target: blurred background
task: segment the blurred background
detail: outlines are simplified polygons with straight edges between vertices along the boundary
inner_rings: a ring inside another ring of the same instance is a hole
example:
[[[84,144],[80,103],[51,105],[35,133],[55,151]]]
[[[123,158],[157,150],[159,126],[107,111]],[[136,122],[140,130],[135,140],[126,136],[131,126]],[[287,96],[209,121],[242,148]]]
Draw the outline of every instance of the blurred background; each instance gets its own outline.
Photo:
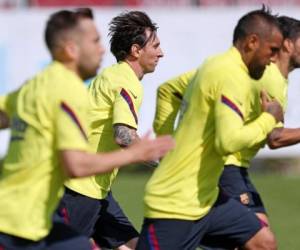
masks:
[[[0,95],[4,94],[19,87],[22,83],[48,64],[51,60],[45,46],[43,37],[45,24],[49,15],[58,9],[85,6],[92,7],[96,18],[96,22],[102,35],[102,41],[107,49],[102,68],[112,64],[115,60],[109,51],[108,24],[111,19],[122,11],[136,9],[146,11],[159,27],[158,35],[165,55],[159,63],[154,73],[145,76],[142,82],[144,86],[145,98],[139,114],[139,133],[142,134],[151,129],[154,113],[156,90],[157,86],[168,79],[199,66],[206,57],[227,50],[231,45],[233,29],[238,19],[247,12],[261,7],[262,2],[271,7],[272,11],[281,15],[286,15],[300,19],[300,0],[271,0],[267,1],[249,0],[0,0]],[[300,250],[300,222],[298,213],[300,209],[300,195],[298,190],[300,182],[300,146],[296,145],[288,148],[275,150],[263,149],[258,156],[252,163],[251,172],[256,184],[264,199],[271,219],[271,223],[279,242],[279,249],[290,250]],[[129,216],[139,229],[142,222],[142,204],[143,188],[152,171],[151,169],[139,166],[133,166],[122,171],[114,187],[115,194]],[[296,70],[289,76],[288,107],[285,119],[286,127],[300,127],[300,70]],[[0,131],[0,160],[5,154],[9,137],[9,131]]]

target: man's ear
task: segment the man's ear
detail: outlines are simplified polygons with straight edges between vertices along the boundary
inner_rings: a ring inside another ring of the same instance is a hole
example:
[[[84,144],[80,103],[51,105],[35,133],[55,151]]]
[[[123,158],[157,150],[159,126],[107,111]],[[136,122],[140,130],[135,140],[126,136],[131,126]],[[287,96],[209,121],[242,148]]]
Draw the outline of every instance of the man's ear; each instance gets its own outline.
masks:
[[[285,53],[291,54],[293,52],[294,48],[294,44],[291,39],[287,38],[285,39],[284,40],[282,44],[282,51],[287,52]]]
[[[77,44],[72,41],[67,41],[64,46],[64,52],[66,57],[71,60],[75,60],[76,61],[79,56],[79,48]]]
[[[256,34],[252,34],[248,35],[245,39],[245,41],[246,49],[250,51],[254,51],[258,48],[260,44],[260,40],[258,35]]]
[[[131,56],[133,56],[135,58],[139,58],[141,53],[141,47],[137,44],[133,44],[131,47]]]

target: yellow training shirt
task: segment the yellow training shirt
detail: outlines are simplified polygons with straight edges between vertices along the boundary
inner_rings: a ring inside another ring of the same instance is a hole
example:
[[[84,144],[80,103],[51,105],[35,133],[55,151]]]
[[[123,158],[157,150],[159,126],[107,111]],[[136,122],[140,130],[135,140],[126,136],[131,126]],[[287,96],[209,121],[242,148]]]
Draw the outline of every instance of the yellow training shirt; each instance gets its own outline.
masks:
[[[168,81],[161,85],[159,87],[157,91],[157,99],[155,117],[153,125],[154,130],[157,135],[168,134],[173,134],[175,120],[182,101],[183,96],[185,92],[187,85],[192,79],[195,74],[196,70],[192,70]]]
[[[125,62],[120,62],[105,69],[94,79],[89,88],[89,97],[91,105],[91,109],[89,113],[89,142],[94,152],[107,152],[120,148],[115,142],[113,124],[124,124],[136,129],[138,125],[138,111],[142,102],[143,94],[142,86],[136,75],[129,65]],[[66,183],[67,187],[77,192],[92,198],[99,199],[105,198],[117,174],[117,168],[114,171],[96,176],[80,179],[72,180]]]
[[[180,106],[181,101],[178,97],[183,96],[187,86],[194,75],[194,71],[191,71],[170,80],[161,85],[158,89],[157,96],[156,111],[154,123],[154,129],[157,135],[168,134],[172,134],[174,131],[174,124],[176,116]],[[288,81],[284,78],[276,64],[271,63],[266,69],[262,78],[258,81],[253,81],[252,94],[249,100],[251,103],[251,109],[248,122],[250,122],[257,118],[261,112],[261,108],[260,93],[262,89],[266,90],[270,97],[270,98],[274,98],[279,101],[285,111],[287,104],[287,87]],[[260,148],[265,145],[265,140],[263,142],[253,146],[252,148],[243,150],[242,151],[228,156],[225,164],[227,165],[231,164],[242,167],[249,167],[251,159],[256,155]],[[283,126],[283,123],[278,123],[277,127]]]
[[[12,92],[7,95],[0,96],[0,110],[6,113],[6,115],[11,116],[13,111],[15,108],[16,103],[15,102],[16,97],[18,94],[18,90],[13,92]]]
[[[251,106],[251,113],[247,122],[251,122],[256,119],[261,112],[261,108],[260,93],[263,89],[268,93],[269,97],[278,100],[285,112],[287,104],[287,92],[288,82],[286,78],[282,75],[277,65],[272,62],[266,69],[262,78],[257,82],[253,82],[253,93],[250,98]],[[250,167],[250,162],[262,147],[265,146],[265,140],[260,143],[248,149],[243,150],[237,153],[230,155],[227,159],[225,165],[234,164],[232,165],[243,167]],[[283,125],[282,123],[278,123],[275,127],[282,127]]]
[[[212,207],[218,196],[218,182],[224,163],[223,159],[225,155],[251,147],[264,140],[269,132],[275,127],[276,123],[273,116],[264,112],[254,121],[246,125],[250,110],[248,99],[251,92],[252,80],[249,76],[247,67],[242,60],[241,56],[237,49],[233,47],[226,53],[208,59],[197,71],[185,94],[181,110],[181,120],[175,133],[176,147],[162,161],[147,184],[145,194],[145,218],[167,218],[191,220],[196,220],[206,215]]]
[[[4,95],[2,96],[0,96],[0,110],[4,111],[6,107],[5,108],[6,96]]]
[[[52,226],[52,216],[63,193],[63,184],[66,179],[64,172],[58,161],[58,150],[88,150],[86,131],[88,100],[87,92],[80,78],[58,62],[54,62],[44,70],[26,83],[17,91],[6,96],[4,107],[11,107],[11,135],[9,147],[0,176],[0,232],[30,240],[37,241],[47,236]]]

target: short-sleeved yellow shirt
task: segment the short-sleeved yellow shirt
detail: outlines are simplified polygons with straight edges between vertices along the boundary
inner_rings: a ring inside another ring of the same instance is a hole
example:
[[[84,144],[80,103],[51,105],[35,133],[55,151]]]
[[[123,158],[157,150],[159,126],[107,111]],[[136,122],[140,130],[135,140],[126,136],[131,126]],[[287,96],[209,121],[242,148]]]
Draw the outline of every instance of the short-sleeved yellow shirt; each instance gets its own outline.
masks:
[[[135,73],[126,62],[120,62],[105,69],[93,80],[88,90],[91,107],[89,114],[89,143],[93,152],[107,152],[120,148],[115,142],[113,124],[124,124],[136,129],[138,125],[138,113],[143,97],[143,89],[141,84]],[[102,199],[106,197],[117,174],[117,169],[114,169],[112,172],[91,177],[67,181],[66,186],[71,189],[86,196],[97,199]]]
[[[78,150],[88,150],[87,133],[87,122],[88,100],[87,91],[79,77],[58,62],[54,62],[43,71],[28,81],[17,91],[6,96],[5,106],[10,107],[11,129],[11,135],[8,152],[0,175],[0,232],[35,241],[42,239],[49,233],[52,225],[52,216],[63,193],[66,177],[63,170],[58,161],[58,151],[71,149]]]

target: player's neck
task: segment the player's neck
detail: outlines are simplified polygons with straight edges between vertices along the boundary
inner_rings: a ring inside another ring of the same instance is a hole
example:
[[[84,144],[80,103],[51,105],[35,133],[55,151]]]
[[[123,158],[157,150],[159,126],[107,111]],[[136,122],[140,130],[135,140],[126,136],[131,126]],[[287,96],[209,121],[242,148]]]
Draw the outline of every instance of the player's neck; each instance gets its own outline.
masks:
[[[240,42],[236,42],[234,45],[234,47],[238,50],[245,65],[248,67],[251,61],[251,57],[250,53],[247,53],[245,47],[245,45],[244,44]]]
[[[132,60],[126,59],[125,61],[132,69],[136,75],[139,80],[143,80],[142,79],[144,75],[144,72],[138,61],[134,60]]]
[[[279,53],[278,58],[276,61],[276,65],[277,65],[282,75],[286,78],[288,78],[288,74],[293,70],[293,68],[290,64],[290,56],[286,53]]]

